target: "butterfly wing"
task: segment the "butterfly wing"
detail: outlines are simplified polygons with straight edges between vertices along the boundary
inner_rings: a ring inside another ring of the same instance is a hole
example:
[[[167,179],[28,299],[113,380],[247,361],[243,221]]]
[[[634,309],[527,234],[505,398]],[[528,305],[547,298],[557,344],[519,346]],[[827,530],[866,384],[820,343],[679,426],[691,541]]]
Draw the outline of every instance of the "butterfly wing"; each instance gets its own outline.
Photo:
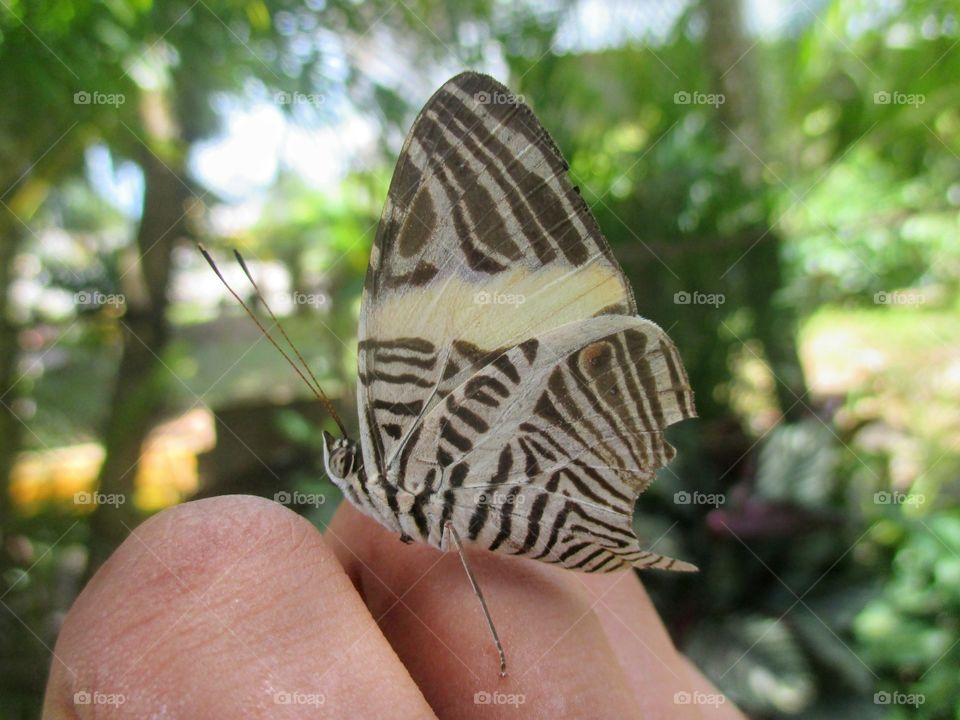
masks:
[[[394,174],[372,252],[361,307],[358,356],[361,444],[367,471],[387,475],[425,414],[474,371],[507,348],[569,322],[604,314],[635,314],[636,306],[628,284],[581,196],[566,177],[567,165],[551,138],[525,104],[500,83],[485,75],[464,72],[444,84],[425,105],[407,137]],[[389,477],[387,483],[403,483],[402,477]]]
[[[462,537],[490,549],[534,558],[586,571],[613,571],[628,565],[689,571],[693,566],[641,549],[632,526],[635,500],[675,452],[662,436],[664,427],[695,415],[692,393],[675,346],[657,325],[638,317],[608,316],[570,323],[509,348],[461,384],[425,416],[399,469],[407,479],[413,500],[408,522],[410,532],[440,546],[446,521],[452,521]],[[428,498],[429,508],[418,513],[417,498]]]

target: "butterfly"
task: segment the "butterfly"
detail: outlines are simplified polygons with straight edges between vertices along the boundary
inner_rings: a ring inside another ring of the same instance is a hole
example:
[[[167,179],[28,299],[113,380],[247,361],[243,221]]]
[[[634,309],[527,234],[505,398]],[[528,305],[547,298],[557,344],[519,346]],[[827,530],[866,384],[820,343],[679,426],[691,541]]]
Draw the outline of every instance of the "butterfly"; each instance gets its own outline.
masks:
[[[456,547],[482,604],[505,671],[505,654],[462,547],[466,544],[588,572],[611,572],[632,567],[690,571],[694,566],[643,548],[632,527],[636,498],[675,453],[662,435],[666,426],[695,416],[693,394],[676,347],[657,325],[639,316],[631,288],[580,193],[567,178],[568,166],[556,144],[523,100],[489,76],[467,71],[446,82],[423,107],[403,144],[378,228],[363,289],[358,336],[358,441],[349,438],[338,417],[343,438],[323,432],[323,459],[327,475],[356,507],[408,541],[425,542],[444,551]]]

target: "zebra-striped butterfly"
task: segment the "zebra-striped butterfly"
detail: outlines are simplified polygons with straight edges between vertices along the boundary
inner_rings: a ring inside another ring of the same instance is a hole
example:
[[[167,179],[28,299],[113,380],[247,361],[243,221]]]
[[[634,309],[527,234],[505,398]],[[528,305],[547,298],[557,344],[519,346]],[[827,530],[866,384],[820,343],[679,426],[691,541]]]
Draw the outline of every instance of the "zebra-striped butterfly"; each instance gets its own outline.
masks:
[[[692,565],[641,548],[632,524],[635,500],[675,452],[661,434],[666,426],[695,415],[692,392],[675,346],[658,326],[638,316],[632,290],[583,199],[567,178],[567,165],[555,143],[524,102],[489,76],[468,72],[450,79],[430,98],[414,123],[400,154],[376,236],[363,291],[358,339],[358,391],[359,439],[337,438],[323,432],[325,472],[355,506],[408,541],[422,541],[444,550],[456,547],[482,604],[505,670],[503,650],[463,550],[461,540],[493,551],[523,556],[587,572],[609,572],[631,567],[694,570]]]

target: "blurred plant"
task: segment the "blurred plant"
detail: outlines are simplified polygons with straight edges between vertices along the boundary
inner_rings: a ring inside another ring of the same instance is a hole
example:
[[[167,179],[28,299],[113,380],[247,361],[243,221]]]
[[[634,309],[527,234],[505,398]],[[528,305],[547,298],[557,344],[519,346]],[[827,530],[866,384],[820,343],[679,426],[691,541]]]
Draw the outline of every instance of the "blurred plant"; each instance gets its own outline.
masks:
[[[856,618],[853,629],[867,663],[888,676],[880,691],[889,694],[911,695],[921,698],[919,706],[897,708],[894,717],[916,717],[929,718],[948,717],[958,710],[957,679],[960,675],[960,525],[960,513],[953,511],[936,511],[925,517],[904,517],[904,513],[894,513],[874,533],[887,551],[893,554],[891,574],[880,595],[872,600]]]
[[[850,625],[857,610],[875,593],[874,568],[857,561],[856,550],[868,521],[865,517],[838,512],[844,493],[842,478],[850,461],[830,426],[815,417],[800,422],[777,426],[766,435],[728,483],[704,484],[706,468],[692,458],[684,459],[691,433],[680,427],[676,436],[681,458],[652,487],[663,515],[700,530],[686,531],[681,556],[700,565],[700,577],[646,581],[658,607],[666,615],[680,645],[713,681],[743,708],[756,717],[827,717],[819,700],[826,697],[838,707],[858,704],[869,710],[872,673],[857,656]],[[709,592],[689,593],[690,583],[710,588]]]

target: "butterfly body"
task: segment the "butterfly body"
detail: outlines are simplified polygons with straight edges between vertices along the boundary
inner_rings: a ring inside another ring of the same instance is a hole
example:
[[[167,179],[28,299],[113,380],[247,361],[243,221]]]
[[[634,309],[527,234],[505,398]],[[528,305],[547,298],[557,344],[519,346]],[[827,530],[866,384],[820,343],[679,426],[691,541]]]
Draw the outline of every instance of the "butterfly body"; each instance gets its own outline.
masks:
[[[635,500],[674,452],[661,433],[667,425],[695,415],[692,394],[677,350],[662,329],[638,316],[632,291],[582,198],[566,177],[568,166],[554,143],[526,105],[491,77],[466,72],[445,83],[422,109],[402,150],[375,241],[362,298],[358,353],[359,443],[324,435],[324,459],[328,474],[356,506],[402,536],[447,550],[451,533],[481,547],[590,572],[611,571],[633,566],[692,570],[689,565],[641,548],[631,525]]]

